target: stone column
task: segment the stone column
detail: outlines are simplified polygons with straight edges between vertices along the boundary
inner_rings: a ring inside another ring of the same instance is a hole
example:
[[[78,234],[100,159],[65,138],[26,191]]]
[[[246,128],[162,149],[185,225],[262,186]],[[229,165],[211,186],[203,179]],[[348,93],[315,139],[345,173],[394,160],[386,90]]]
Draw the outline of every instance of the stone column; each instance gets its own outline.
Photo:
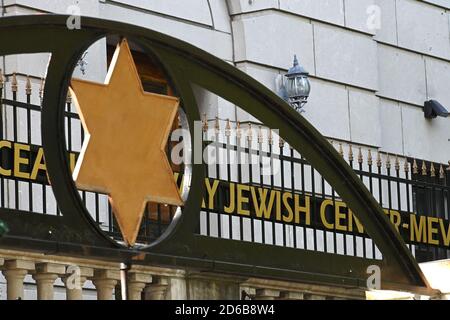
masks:
[[[24,291],[23,284],[24,278],[29,271],[34,269],[35,265],[33,261],[19,260],[7,260],[4,265],[4,269],[3,274],[7,281],[7,299],[10,300],[24,299]]]
[[[37,296],[38,300],[54,300],[54,282],[60,275],[65,274],[65,267],[64,265],[49,263],[40,263],[36,265],[36,271],[32,278],[36,281],[37,287]]]
[[[62,279],[66,287],[66,296],[67,300],[82,300],[82,288],[88,277],[92,277],[94,273],[93,269],[91,268],[72,266],[68,266],[66,270],[66,276]]]
[[[274,300],[280,297],[280,292],[279,290],[267,289],[256,289],[255,301],[256,300]]]
[[[166,293],[168,288],[169,282],[167,278],[158,276],[154,276],[153,278],[153,282],[145,287],[144,291],[145,297],[144,295],[145,300],[164,300],[166,296]]]
[[[128,300],[141,300],[142,294],[142,292],[146,285],[152,281],[152,275],[143,273],[130,271],[128,273]]]
[[[92,281],[96,288],[97,292],[97,300],[112,300],[112,294],[114,289],[116,285],[120,279],[120,275],[119,271],[115,270],[94,270],[94,276]]]

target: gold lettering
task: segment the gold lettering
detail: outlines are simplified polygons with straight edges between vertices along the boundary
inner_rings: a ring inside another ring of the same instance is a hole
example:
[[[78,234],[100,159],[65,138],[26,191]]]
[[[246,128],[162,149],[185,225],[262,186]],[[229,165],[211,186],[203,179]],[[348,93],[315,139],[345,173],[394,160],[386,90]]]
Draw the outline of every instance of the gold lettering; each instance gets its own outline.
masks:
[[[399,227],[401,223],[401,217],[399,212],[394,210],[390,210],[389,213],[390,218],[390,222],[393,224],[397,231],[398,233],[399,231]]]
[[[209,178],[205,178],[205,183],[208,195],[208,206],[210,210],[214,209],[214,197],[217,190],[219,184],[219,180],[213,180],[213,185],[211,186]]]
[[[11,142],[9,141],[0,141],[0,150],[4,148],[7,148],[11,149]],[[0,175],[7,176],[11,176],[11,169],[5,169],[0,166]]]
[[[37,177],[38,171],[41,170],[46,171],[46,166],[44,160],[43,162],[44,158],[43,148],[39,148],[38,151],[35,162],[34,163],[30,178],[31,180],[35,180]]]
[[[245,215],[248,216],[250,215],[250,211],[245,209],[243,209],[242,205],[249,202],[249,198],[244,196],[242,193],[242,191],[249,191],[250,189],[250,187],[246,185],[237,184],[237,213],[241,215]]]
[[[439,222],[442,236],[443,240],[445,246],[449,246],[450,244],[450,223],[446,232],[445,228],[444,221],[443,219],[439,219]]]
[[[287,223],[291,223],[293,221],[294,217],[293,211],[289,203],[289,199],[293,199],[293,197],[291,193],[285,192],[287,193],[284,193],[282,198],[284,207],[285,207],[288,213],[288,215],[283,215],[283,221]]]
[[[14,148],[14,176],[20,178],[29,179],[30,177],[29,173],[28,172],[24,172],[20,170],[20,165],[23,164],[27,165],[29,164],[29,160],[27,158],[23,158],[21,155],[21,151],[30,151],[30,147],[31,146],[18,143],[15,143]]]
[[[433,226],[434,223],[438,223],[439,221],[439,219],[435,217],[427,217],[428,219],[428,243],[434,245],[439,245],[439,240],[434,239],[433,235],[438,234],[438,228]]]
[[[359,220],[349,208],[349,231],[352,232],[353,232],[353,222],[354,220],[358,233],[364,233],[364,229],[362,224],[361,224]]]
[[[229,187],[230,195],[230,203],[228,207],[226,206],[224,207],[224,211],[229,214],[233,213],[235,209],[235,185],[234,183],[230,183]]]
[[[337,201],[335,204],[335,229],[338,230],[343,231],[347,231],[347,227],[345,225],[341,224],[341,220],[346,218],[346,214],[342,212],[341,213],[341,208],[346,208],[346,207],[345,203]]]
[[[303,206],[300,205],[300,196],[296,194],[294,197],[294,204],[295,218],[295,222],[296,224],[300,224],[300,213],[303,213],[305,216],[305,223],[306,225],[310,225],[310,211],[311,206],[310,202],[310,198],[309,196],[305,196],[305,205]]]
[[[411,213],[410,218],[410,237],[411,241],[414,241],[426,243],[427,239],[426,226],[426,217],[424,216],[420,216],[419,219],[419,225],[417,225],[417,216]]]
[[[333,206],[333,201],[328,199],[322,202],[320,209],[320,215],[322,223],[327,229],[334,229],[334,225],[333,223],[329,223],[326,218],[326,210],[328,206]]]
[[[267,205],[267,195],[269,191],[269,189],[262,188],[258,188],[259,198],[259,202],[258,200],[255,189],[256,188],[252,187],[250,188],[256,215],[257,219],[262,217],[266,219],[270,219],[273,206],[275,198],[275,192],[273,191],[270,192],[269,205]]]

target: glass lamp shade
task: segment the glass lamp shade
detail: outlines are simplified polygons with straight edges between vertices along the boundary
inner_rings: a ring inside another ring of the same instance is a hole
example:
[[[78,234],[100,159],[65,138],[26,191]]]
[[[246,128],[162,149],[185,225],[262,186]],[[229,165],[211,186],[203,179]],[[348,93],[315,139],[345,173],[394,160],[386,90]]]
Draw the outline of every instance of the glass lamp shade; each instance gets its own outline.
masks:
[[[291,76],[287,76],[286,87],[287,93],[289,98],[293,100],[306,100],[310,93],[311,88],[309,80],[307,75],[298,74]]]

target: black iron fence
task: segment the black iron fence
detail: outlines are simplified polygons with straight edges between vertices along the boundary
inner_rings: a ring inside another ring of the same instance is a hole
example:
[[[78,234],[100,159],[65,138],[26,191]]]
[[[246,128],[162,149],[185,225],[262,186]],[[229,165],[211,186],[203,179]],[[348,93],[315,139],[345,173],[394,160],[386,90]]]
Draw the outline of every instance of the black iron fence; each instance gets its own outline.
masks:
[[[280,246],[377,259],[381,259],[382,255],[359,222],[332,187],[315,169],[311,164],[273,132],[253,123],[237,123],[224,119],[203,120],[205,150],[209,158],[222,159],[206,165],[208,179],[197,233],[201,235]],[[331,142],[360,177],[408,244],[409,248],[419,261],[450,258],[449,212],[450,208],[450,170],[446,165],[381,153],[372,148],[353,147],[346,142]],[[0,143],[0,207],[16,210],[18,214],[30,212],[40,214],[61,215],[47,179],[42,150],[40,146],[40,103],[32,103],[32,93],[30,80],[26,78],[24,100],[18,98],[19,87],[15,75],[10,75],[10,96],[4,94],[4,88],[1,82]],[[163,204],[149,203],[146,209],[138,239],[141,244],[150,243],[160,236],[170,223],[177,208]],[[80,190],[80,195],[91,216],[106,233],[118,240],[122,239],[106,195]],[[73,168],[84,138],[82,125],[69,96],[65,109],[66,140],[69,164]],[[176,182],[181,185],[183,178],[182,174],[175,173]],[[183,168],[173,166],[177,172]],[[39,101],[43,96],[40,90]]]

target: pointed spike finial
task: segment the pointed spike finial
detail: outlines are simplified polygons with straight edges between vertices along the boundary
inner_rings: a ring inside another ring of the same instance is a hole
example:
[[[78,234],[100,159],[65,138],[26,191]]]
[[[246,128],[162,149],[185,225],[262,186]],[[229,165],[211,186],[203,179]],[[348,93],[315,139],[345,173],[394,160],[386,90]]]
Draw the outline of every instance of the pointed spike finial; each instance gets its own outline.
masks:
[[[427,167],[425,161],[422,161],[422,169],[421,167],[422,171],[422,175],[425,176],[427,175]]]
[[[413,173],[414,174],[418,174],[418,165],[416,159],[414,159],[413,162],[413,167],[412,165]]]
[[[294,67],[299,65],[298,59],[296,54],[294,54],[293,67],[294,65]]]
[[[71,91],[69,90],[67,91],[66,102],[67,104],[71,104],[72,102],[72,98]]]
[[[408,173],[409,171],[409,162],[406,160],[405,159],[404,165],[404,169],[405,173]]]
[[[269,129],[269,134],[268,141],[270,145],[273,145],[273,133],[271,129]]]
[[[444,179],[445,177],[445,173],[444,168],[442,164],[440,164],[439,173],[439,177],[440,179]]]
[[[280,148],[284,148],[285,144],[285,143],[284,139],[280,136],[279,137],[279,146]]]
[[[382,166],[382,161],[380,152],[378,150],[377,154],[377,158],[376,163],[377,167],[381,168]]]
[[[247,135],[248,141],[252,141],[253,135],[252,129],[252,125],[250,122],[248,125]]]
[[[17,79],[15,71],[12,76],[11,84],[11,88],[12,92],[17,92],[18,90],[18,84]]]
[[[231,134],[231,130],[230,119],[227,119],[226,123],[225,132],[225,136],[229,137]]]
[[[386,168],[389,169],[391,168],[391,162],[390,155],[388,152],[386,160]]]
[[[394,164],[395,170],[398,171],[400,170],[400,162],[398,156],[399,155],[395,155],[395,159]]]
[[[433,163],[431,161],[430,170],[430,175],[431,177],[435,177],[436,175],[436,171]]]
[[[2,69],[0,67],[0,89],[3,89],[4,85],[4,78]]]
[[[43,99],[44,91],[45,82],[44,78],[41,78],[41,81],[39,91],[39,96],[41,100]]]
[[[258,134],[257,139],[258,143],[262,143],[263,141],[262,126],[260,125],[258,129]]]
[[[371,149],[368,149],[368,157],[367,161],[369,166],[371,166],[373,163],[373,161]]]
[[[26,81],[25,92],[26,90],[26,95],[31,95],[32,90],[31,81],[29,76],[27,76]]]
[[[236,138],[240,139],[242,135],[241,126],[240,128],[240,123],[241,122],[237,121],[236,126]]]
[[[359,149],[358,152],[358,163],[361,164],[363,163],[363,158],[362,149],[361,147],[357,148]]]
[[[215,132],[217,136],[220,132],[220,125],[219,118],[217,115],[215,118]]]
[[[203,132],[207,132],[208,130],[208,122],[206,113],[204,113],[203,116]]]
[[[344,157],[344,153],[342,143],[339,143],[339,147],[338,152],[342,157]]]
[[[353,161],[354,160],[353,153],[352,145],[350,143],[349,147],[348,158],[349,161]]]

